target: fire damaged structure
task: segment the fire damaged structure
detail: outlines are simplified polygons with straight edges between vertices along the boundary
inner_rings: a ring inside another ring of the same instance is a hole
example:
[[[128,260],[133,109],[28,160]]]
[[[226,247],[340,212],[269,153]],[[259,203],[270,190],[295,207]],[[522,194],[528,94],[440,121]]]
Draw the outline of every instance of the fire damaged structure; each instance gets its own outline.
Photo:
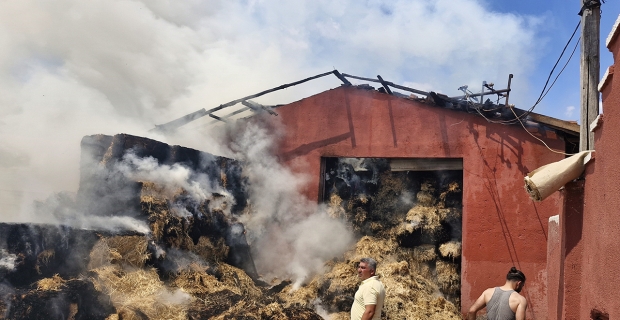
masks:
[[[320,203],[332,220],[344,221],[356,236],[357,243],[341,256],[325,261],[323,271],[295,284],[289,279],[264,280],[257,270],[244,228],[237,217],[252,211],[243,162],[145,138],[121,134],[114,136],[99,135],[83,137],[80,190],[68,207],[125,227],[124,231],[42,225],[0,224],[0,314],[7,319],[257,319],[347,319],[357,285],[356,264],[361,257],[374,257],[379,263],[377,271],[387,290],[383,319],[459,319],[483,290],[496,284],[513,265],[524,272],[529,280],[524,293],[529,302],[528,318],[547,317],[550,270],[547,263],[548,219],[565,211],[568,205],[558,192],[539,204],[530,200],[521,180],[529,171],[565,157],[547,148],[572,152],[577,147],[578,125],[514,108],[507,103],[509,90],[496,90],[488,85],[486,94],[506,98],[505,104],[473,102],[475,95],[464,89],[465,97],[451,97],[396,85],[380,77],[376,80],[341,74],[337,70],[252,95],[157,126],[154,130],[165,133],[205,115],[221,122],[245,111],[262,114],[241,121],[261,121],[285,130],[275,151],[280,162],[309,178],[302,191],[307,198]],[[332,73],[343,82],[343,86],[282,106],[263,106],[248,99]],[[172,184],[159,178],[161,167],[184,178]],[[349,83],[350,78],[379,83],[379,88]],[[238,103],[246,106],[231,113],[214,114]],[[209,190],[194,188],[198,182]],[[411,92],[408,96],[395,90]]]
[[[556,150],[571,150],[578,134],[578,125],[549,118],[522,117],[523,126],[517,121],[502,121],[484,117],[471,107],[460,108],[457,102],[451,103],[449,99],[409,98],[353,86],[343,86],[276,109],[287,130],[281,145],[280,158],[289,164],[305,163],[304,171],[312,178],[305,193],[309,198],[333,202],[334,195],[349,197],[339,204],[346,213],[356,218],[365,196],[376,201],[380,192],[370,195],[351,194],[349,185],[344,188],[333,173],[332,159],[378,159],[374,163],[384,163],[385,169],[372,171],[376,173],[402,171],[410,173],[397,180],[408,181],[403,187],[393,189],[392,203],[381,203],[388,208],[383,214],[395,214],[406,229],[386,237],[394,240],[401,247],[413,247],[418,253],[427,250],[432,259],[412,256],[406,262],[415,274],[429,273],[438,286],[442,286],[440,268],[445,262],[441,252],[442,244],[452,241],[462,247],[452,279],[460,290],[441,291],[448,298],[458,296],[452,300],[459,310],[466,311],[483,290],[496,284],[513,265],[525,272],[529,279],[525,294],[530,302],[528,317],[542,318],[546,317],[547,275],[546,270],[547,219],[565,210],[559,193],[540,203],[532,202],[523,188],[523,175],[540,166],[563,159],[564,155],[551,152],[541,141]],[[416,206],[434,204],[433,215],[415,218],[410,213]],[[428,227],[414,228],[413,223],[433,220],[433,216],[437,219],[437,235]],[[459,192],[451,194],[452,204],[440,203],[441,194],[452,189]],[[397,200],[408,194],[415,195],[408,206]],[[374,212],[366,215],[370,224],[379,219]],[[427,259],[428,269],[414,265]],[[377,235],[371,231],[360,229],[360,234]],[[377,187],[389,182],[370,177],[378,180]],[[460,229],[454,227],[456,220],[461,222]],[[436,199],[429,202],[425,193]],[[448,210],[452,213],[441,214],[439,210]],[[447,181],[446,174],[452,175]]]

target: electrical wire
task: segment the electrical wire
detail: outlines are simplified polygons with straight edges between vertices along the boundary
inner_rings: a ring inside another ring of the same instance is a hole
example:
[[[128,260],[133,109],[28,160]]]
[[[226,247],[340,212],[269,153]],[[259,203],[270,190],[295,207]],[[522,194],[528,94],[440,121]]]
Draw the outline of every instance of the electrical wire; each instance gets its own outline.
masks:
[[[575,154],[570,154],[560,151],[555,150],[551,148],[541,139],[535,136],[529,131],[527,129],[521,119],[517,118],[519,122],[523,128],[529,135],[538,140],[548,149],[552,152],[569,156],[573,155]],[[515,116],[516,118],[517,116],[516,114],[513,109],[514,108],[510,108],[510,109]]]
[[[550,73],[549,74],[545,84],[538,99],[534,105],[531,109],[532,109],[540,102],[541,102],[544,97],[543,93],[544,93],[546,88],[553,73],[560,61],[564,54],[566,50],[576,33],[581,23],[581,20],[580,20],[574,30],[571,36],[566,44],[563,49],[558,59],[554,65]],[[571,56],[572,58],[572,53]],[[570,57],[569,60],[570,62]],[[563,68],[562,71],[564,70]]]
[[[570,61],[576,50],[579,44],[581,39],[578,39],[572,52],[568,60],[563,67],[556,77],[552,83],[549,88],[542,97],[543,98],[546,96],[553,86],[559,77],[566,67]]]
[[[505,120],[490,120],[485,117],[488,121],[495,123],[506,124],[514,124],[518,121],[521,122],[521,118],[527,117],[543,99],[547,94],[553,86],[568,64],[573,56],[574,53],[580,40],[579,38],[572,52],[564,66],[560,71],[548,89],[549,82],[556,68],[567,49],[569,45],[572,41],[582,21],[579,21],[576,26],[571,36],[564,47],[561,53],[549,74],[539,97],[532,107],[522,114],[517,116],[511,108],[514,115],[515,115],[515,119]]]

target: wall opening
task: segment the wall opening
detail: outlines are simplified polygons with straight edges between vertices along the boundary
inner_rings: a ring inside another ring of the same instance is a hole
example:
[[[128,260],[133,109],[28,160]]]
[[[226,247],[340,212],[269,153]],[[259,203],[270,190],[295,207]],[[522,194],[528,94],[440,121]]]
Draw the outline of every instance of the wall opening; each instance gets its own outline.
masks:
[[[396,258],[406,261],[410,266],[410,270],[414,270],[448,300],[460,308],[461,248],[462,236],[462,206],[463,162],[461,158],[416,159],[390,158],[348,158],[326,157],[322,159],[320,195],[320,200],[327,204],[331,215],[345,218],[360,236],[373,236],[392,239],[401,248],[407,248]]]

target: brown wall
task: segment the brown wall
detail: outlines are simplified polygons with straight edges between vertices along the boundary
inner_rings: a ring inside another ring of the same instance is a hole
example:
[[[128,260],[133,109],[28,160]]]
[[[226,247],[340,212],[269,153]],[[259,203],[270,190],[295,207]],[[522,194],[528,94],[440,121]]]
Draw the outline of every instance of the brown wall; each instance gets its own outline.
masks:
[[[539,204],[531,201],[524,189],[523,175],[543,165],[560,160],[564,156],[550,152],[521,127],[489,123],[478,115],[450,110],[376,92],[349,87],[339,87],[277,109],[280,118],[286,127],[286,136],[282,143],[280,157],[292,167],[309,174],[310,180],[306,193],[310,199],[319,199],[320,157],[393,157],[418,158],[437,157],[464,158],[463,210],[462,308],[466,311],[485,288],[504,284],[507,271],[514,265],[525,272],[528,280],[524,292],[529,301],[528,319],[545,319],[547,314],[546,273],[548,218],[561,213],[563,206],[562,197],[557,193]],[[553,148],[563,150],[564,142],[549,131],[543,131],[543,138]]]

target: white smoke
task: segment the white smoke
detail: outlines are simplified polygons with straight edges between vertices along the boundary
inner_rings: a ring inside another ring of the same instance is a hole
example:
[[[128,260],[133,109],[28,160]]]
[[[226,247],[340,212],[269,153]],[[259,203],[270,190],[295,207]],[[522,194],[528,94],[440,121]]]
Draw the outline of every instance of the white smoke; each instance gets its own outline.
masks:
[[[307,180],[303,174],[295,173],[280,163],[273,153],[283,129],[272,117],[269,125],[258,118],[230,126],[229,138],[230,148],[237,158],[244,161],[244,173],[248,176],[250,187],[250,198],[251,212],[240,218],[248,230],[247,236],[254,252],[255,263],[259,273],[266,279],[277,278],[293,278],[295,288],[322,269],[326,261],[344,253],[353,243],[353,235],[344,222],[328,216],[323,208],[305,197],[302,192]]]
[[[47,199],[35,203],[35,215],[40,223],[60,224],[82,229],[106,230],[110,231],[131,230],[146,234],[150,233],[149,227],[145,220],[136,218],[140,214],[134,211],[133,206],[119,207],[120,211],[110,212],[108,205],[112,202],[121,202],[132,197],[135,193],[128,181],[145,181],[153,183],[165,194],[172,196],[183,191],[196,203],[202,203],[206,200],[211,200],[214,192],[218,193],[217,201],[209,201],[209,209],[218,209],[227,214],[235,203],[235,199],[224,189],[220,186],[214,186],[207,175],[194,172],[189,168],[180,164],[167,165],[159,164],[157,160],[151,157],[140,158],[130,151],[125,154],[121,160],[115,163],[108,169],[93,163],[107,178],[106,182],[102,176],[97,176],[102,181],[95,181],[94,185],[110,184],[106,188],[105,202],[99,195],[91,194],[87,191],[83,192],[81,201],[77,202],[71,193],[64,192],[51,195]],[[185,207],[172,203],[172,212],[182,217],[187,217],[192,215]]]
[[[131,230],[146,234],[151,233],[148,224],[144,221],[134,218],[136,212],[127,211],[118,213],[114,216],[98,216],[84,211],[84,207],[77,204],[72,194],[62,192],[51,195],[43,201],[38,201],[34,203],[34,210],[32,214],[36,219],[35,223],[59,224],[80,229],[99,230],[103,230],[115,232],[121,230]],[[95,198],[90,201],[97,201]]]
[[[425,88],[448,94],[461,94],[455,89],[465,84],[476,87],[484,80],[500,83],[510,72],[516,75],[511,101],[517,105],[529,91],[526,80],[541,50],[533,50],[534,45],[539,46],[540,19],[488,11],[480,0],[421,0],[331,1],[321,0],[283,1],[202,1],[132,0],[94,1],[62,0],[52,2],[25,0],[0,2],[0,180],[0,221],[32,221],[32,199],[43,199],[52,192],[78,190],[79,142],[82,136],[96,133],[113,134],[121,132],[142,136],[152,127],[201,108],[209,108],[250,94],[336,68],[347,73],[371,77],[378,74],[395,83],[424,83]],[[336,77],[327,77],[257,99],[264,103],[285,103],[340,85]],[[209,136],[195,136],[209,120],[203,120],[184,132],[183,140],[172,142],[219,154],[217,147],[211,143]]]
[[[17,255],[8,253],[5,249],[0,249],[0,268],[3,268],[9,271],[11,271],[15,269],[15,262],[17,261],[18,257]]]
[[[151,157],[141,158],[130,152],[124,155],[122,161],[115,165],[114,170],[118,170],[126,177],[134,181],[147,181],[152,182],[163,189],[166,194],[173,194],[181,189],[185,191],[196,201],[200,203],[211,198],[214,191],[221,195],[223,195],[230,204],[234,206],[234,199],[224,188],[213,189],[209,181],[209,177],[204,174],[199,174],[195,173],[189,168],[180,164],[167,165],[158,163],[156,159]],[[230,205],[226,212],[230,214]]]
[[[278,163],[270,153],[275,137],[258,126],[249,126],[230,149],[217,143],[218,134],[205,127],[213,119],[202,119],[184,127],[176,137],[163,137],[147,131],[154,126],[202,108],[210,108],[241,97],[336,68],[343,72],[371,77],[378,74],[395,83],[423,83],[425,88],[448,94],[461,94],[455,89],[463,85],[478,86],[483,79],[500,83],[511,72],[520,83],[511,92],[511,102],[518,104],[529,91],[526,81],[541,50],[534,50],[541,19],[487,11],[480,0],[406,0],[340,1],[314,0],[236,1],[101,0],[83,1],[74,0],[44,1],[0,1],[0,196],[0,221],[37,222],[70,217],[82,225],[91,226],[99,221],[78,218],[85,213],[62,211],[44,217],[34,214],[33,200],[43,201],[53,193],[67,190],[69,202],[77,189],[79,180],[80,139],[85,135],[127,133],[246,160],[252,186],[251,201],[255,214],[244,217],[250,239],[263,249],[256,263],[263,270],[295,270],[293,276],[299,280],[318,267],[317,260],[341,251],[350,238],[340,238],[341,223],[325,216],[316,204],[301,196],[306,180]],[[156,179],[186,188],[198,199],[214,191],[186,179],[188,173],[181,167],[160,167],[151,162],[129,160],[128,169],[135,178]],[[314,81],[256,99],[265,104],[286,103],[341,85],[335,76]],[[331,247],[326,249],[312,232],[317,232]],[[118,226],[134,224],[125,220],[115,222]]]

